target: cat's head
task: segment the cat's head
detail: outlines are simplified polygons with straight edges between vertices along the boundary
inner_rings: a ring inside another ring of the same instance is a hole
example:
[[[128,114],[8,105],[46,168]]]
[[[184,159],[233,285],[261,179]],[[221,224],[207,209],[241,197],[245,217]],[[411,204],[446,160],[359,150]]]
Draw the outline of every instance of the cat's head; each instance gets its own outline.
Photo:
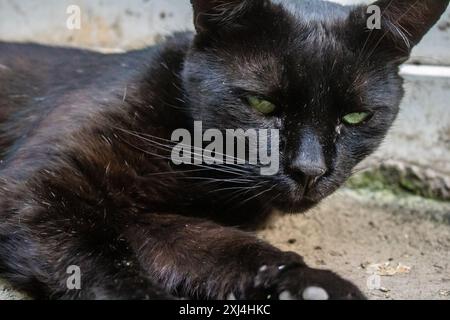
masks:
[[[301,211],[312,206],[333,192],[349,178],[355,166],[378,147],[396,118],[403,95],[402,80],[398,74],[400,64],[407,60],[412,49],[437,21],[448,5],[448,0],[382,0],[375,2],[381,12],[380,29],[368,30],[368,23],[376,24],[376,11],[368,11],[368,6],[346,7],[326,2],[316,1],[219,0],[192,0],[197,33],[183,71],[183,81],[193,120],[202,121],[204,129],[273,128],[280,130],[280,169],[277,175],[263,178],[253,166],[245,166],[245,180],[240,176],[239,184],[248,199],[252,197],[284,211]],[[236,175],[230,174],[229,179],[235,179]]]

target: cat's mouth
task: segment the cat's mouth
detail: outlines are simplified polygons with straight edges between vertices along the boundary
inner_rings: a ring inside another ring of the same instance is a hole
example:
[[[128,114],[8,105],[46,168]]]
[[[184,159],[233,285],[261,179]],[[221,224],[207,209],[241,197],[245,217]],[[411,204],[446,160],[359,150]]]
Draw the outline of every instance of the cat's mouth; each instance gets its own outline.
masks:
[[[302,198],[304,199],[285,202],[279,202],[276,207],[277,210],[287,213],[302,213],[311,209],[317,205],[319,203],[306,198]]]
[[[293,177],[285,176],[282,185],[280,192],[283,195],[276,198],[273,204],[277,210],[288,213],[302,213],[316,206],[322,199],[312,196],[319,193],[316,190],[320,179],[307,179],[300,183]]]

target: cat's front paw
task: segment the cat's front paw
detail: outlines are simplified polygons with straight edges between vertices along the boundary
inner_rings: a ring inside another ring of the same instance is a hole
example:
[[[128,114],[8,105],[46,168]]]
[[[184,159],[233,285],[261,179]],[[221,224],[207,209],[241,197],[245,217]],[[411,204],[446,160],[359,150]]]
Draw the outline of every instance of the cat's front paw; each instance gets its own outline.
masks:
[[[348,281],[329,271],[312,269],[304,265],[297,264],[291,265],[265,265],[261,266],[256,275],[253,282],[245,291],[243,298],[248,299],[263,300],[267,299],[272,300],[361,300],[366,299],[359,289],[354,285]]]

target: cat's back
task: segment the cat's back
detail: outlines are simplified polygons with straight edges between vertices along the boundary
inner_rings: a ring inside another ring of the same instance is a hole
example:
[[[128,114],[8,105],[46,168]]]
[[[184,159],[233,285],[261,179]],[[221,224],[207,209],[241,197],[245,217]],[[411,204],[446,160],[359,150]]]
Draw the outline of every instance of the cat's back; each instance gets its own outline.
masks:
[[[64,160],[70,155],[77,154],[79,158],[83,155],[87,160],[93,153],[98,160],[98,154],[108,152],[99,145],[109,140],[114,125],[121,127],[136,120],[136,108],[147,105],[146,98],[158,96],[158,92],[149,92],[148,83],[172,82],[176,74],[166,66],[176,64],[179,69],[192,40],[192,33],[179,33],[164,42],[141,50],[132,51],[121,54],[106,54],[80,49],[51,47],[34,44],[0,43],[0,181],[26,181],[36,173],[62,165],[68,165]],[[157,117],[158,111],[145,108],[147,118]],[[160,127],[149,119],[146,126]],[[111,160],[114,156],[113,152],[103,157]]]
[[[133,78],[138,76],[140,71],[151,59],[153,48],[122,54],[103,54],[86,50],[52,47],[33,44],[0,43],[0,156],[3,164],[12,159],[19,150],[26,149],[28,145],[49,144],[55,139],[61,139],[73,129],[80,127],[84,119],[88,118],[99,109],[114,104],[121,92],[125,92],[126,86]],[[40,141],[34,141],[39,137]]]
[[[103,54],[87,50],[46,46],[34,44],[25,44],[0,42],[0,100],[1,112],[22,106],[26,104],[30,107],[38,107],[41,102],[46,102],[57,96],[66,95],[71,92],[88,88],[108,87],[111,83],[116,83],[130,75],[137,70],[151,58],[152,48],[124,54]],[[140,59],[144,57],[149,57],[149,59]]]

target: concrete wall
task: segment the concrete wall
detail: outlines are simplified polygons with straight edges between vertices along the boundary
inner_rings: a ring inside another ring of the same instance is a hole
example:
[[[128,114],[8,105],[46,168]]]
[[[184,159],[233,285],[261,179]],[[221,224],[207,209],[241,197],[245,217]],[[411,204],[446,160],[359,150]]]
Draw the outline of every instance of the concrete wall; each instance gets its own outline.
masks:
[[[192,15],[189,0],[130,0],[126,1],[114,0],[0,0],[0,39],[15,41],[36,41],[53,44],[84,46],[95,48],[102,47],[106,48],[123,49],[139,47],[152,43],[162,35],[170,33],[175,30],[192,29]],[[443,64],[450,65],[450,9],[441,21],[424,41],[414,52],[414,60],[430,64]],[[76,4],[82,9],[82,29],[73,31],[65,27],[68,15],[66,11],[67,7]],[[370,0],[332,0],[343,4],[370,3]]]
[[[62,45],[68,45],[111,50],[141,47],[152,43],[164,35],[176,30],[192,29],[192,15],[189,0],[130,0],[126,1],[108,0],[0,0],[0,40],[15,41],[30,41]],[[412,62],[432,65],[436,67],[423,67],[406,66],[403,72],[406,80],[407,95],[402,106],[402,112],[387,142],[382,149],[373,159],[392,159],[414,163],[422,167],[428,167],[443,175],[450,176],[450,69],[445,66],[450,66],[450,9],[434,29],[414,51]],[[80,30],[69,30],[66,26],[67,6],[75,4],[81,7],[82,26]],[[347,4],[361,2],[364,0],[332,0]]]

